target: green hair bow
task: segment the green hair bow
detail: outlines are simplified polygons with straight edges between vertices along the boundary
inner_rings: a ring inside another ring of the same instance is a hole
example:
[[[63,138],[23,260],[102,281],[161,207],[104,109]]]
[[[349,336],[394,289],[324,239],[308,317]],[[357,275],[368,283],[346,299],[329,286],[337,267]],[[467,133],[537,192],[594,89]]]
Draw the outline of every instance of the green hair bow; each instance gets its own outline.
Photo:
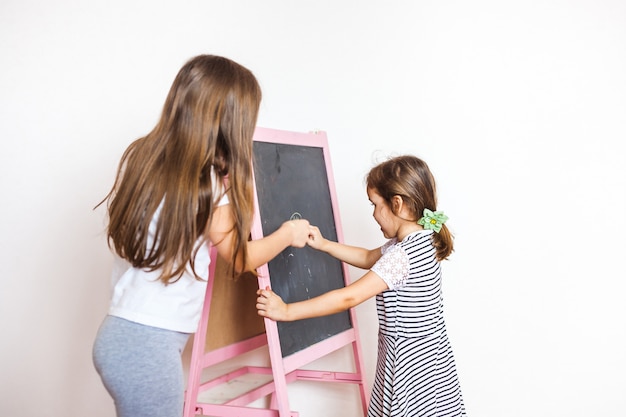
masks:
[[[434,212],[426,208],[425,208],[423,212],[423,217],[416,222],[423,227],[428,230],[433,230],[438,233],[441,229],[443,224],[449,219],[442,211],[436,211]]]

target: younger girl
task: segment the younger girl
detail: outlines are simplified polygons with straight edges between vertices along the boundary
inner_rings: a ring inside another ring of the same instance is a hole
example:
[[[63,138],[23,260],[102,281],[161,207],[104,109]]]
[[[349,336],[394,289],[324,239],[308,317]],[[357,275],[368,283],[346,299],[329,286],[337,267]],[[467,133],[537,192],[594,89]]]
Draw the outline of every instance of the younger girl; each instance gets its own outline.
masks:
[[[364,276],[350,285],[305,301],[285,305],[280,297],[268,289],[258,291],[257,307],[259,315],[280,321],[289,321],[332,314],[349,309],[376,295],[379,321],[378,362],[368,417],[412,416],[416,417],[465,416],[465,411],[451,347],[446,332],[443,314],[440,262],[448,258],[453,250],[453,238],[445,224],[447,217],[437,210],[435,181],[426,163],[414,156],[401,156],[386,161],[372,169],[367,177],[367,194],[374,207],[373,215],[383,234],[389,241],[381,247],[369,250],[326,240],[316,227],[312,227],[309,245],[355,267],[369,270]]]
[[[231,261],[233,275],[262,265],[289,246],[304,247],[309,233],[309,224],[306,220],[289,221],[268,237],[257,241],[248,241],[253,215],[252,142],[261,96],[259,85],[250,70],[226,58],[202,54],[188,61],[178,73],[167,97],[160,120],[151,132],[131,144],[122,156],[115,184],[106,199],[109,218],[107,237],[116,257],[113,275],[113,293],[108,315],[100,327],[93,349],[94,364],[106,388],[113,397],[118,417],[180,417],[183,412],[184,384],[181,354],[190,334],[196,331],[204,299],[210,258],[208,244],[215,246],[220,256]]]

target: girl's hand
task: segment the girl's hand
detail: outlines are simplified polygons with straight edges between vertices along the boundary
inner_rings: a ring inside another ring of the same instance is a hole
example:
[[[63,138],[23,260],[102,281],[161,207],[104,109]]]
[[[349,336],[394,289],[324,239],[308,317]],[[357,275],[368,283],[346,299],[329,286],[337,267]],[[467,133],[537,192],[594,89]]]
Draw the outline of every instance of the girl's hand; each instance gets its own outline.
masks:
[[[257,290],[257,295],[258,295],[256,307],[258,311],[258,315],[269,318],[276,321],[285,321],[287,318],[287,306],[283,301],[281,297],[276,294],[268,287],[265,290],[261,289]]]
[[[290,246],[296,247],[300,248],[305,246],[308,241],[310,232],[310,228],[308,220],[302,219],[296,220],[290,220],[286,222],[281,226],[287,229],[291,234],[291,241]]]
[[[321,251],[323,247],[327,241],[322,235],[318,227],[316,226],[309,226],[309,235],[308,239],[307,244],[313,248]]]

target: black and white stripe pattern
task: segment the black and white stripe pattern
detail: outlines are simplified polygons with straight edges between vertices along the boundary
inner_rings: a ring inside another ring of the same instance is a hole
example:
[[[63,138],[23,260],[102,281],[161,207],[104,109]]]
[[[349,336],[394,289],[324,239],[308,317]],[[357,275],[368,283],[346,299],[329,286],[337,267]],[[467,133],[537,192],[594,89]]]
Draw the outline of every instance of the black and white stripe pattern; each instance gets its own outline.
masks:
[[[371,269],[387,282],[396,284],[395,288],[377,295],[377,307],[379,319],[379,344],[377,368],[368,417],[421,417],[466,416],[451,346],[447,337],[443,315],[443,304],[441,292],[441,271],[431,239],[432,231],[424,231],[410,235],[402,241],[384,249],[384,253],[379,263]],[[392,259],[391,253],[401,251],[408,259],[408,273],[403,277],[383,276],[386,272],[398,269],[384,267],[385,258]]]

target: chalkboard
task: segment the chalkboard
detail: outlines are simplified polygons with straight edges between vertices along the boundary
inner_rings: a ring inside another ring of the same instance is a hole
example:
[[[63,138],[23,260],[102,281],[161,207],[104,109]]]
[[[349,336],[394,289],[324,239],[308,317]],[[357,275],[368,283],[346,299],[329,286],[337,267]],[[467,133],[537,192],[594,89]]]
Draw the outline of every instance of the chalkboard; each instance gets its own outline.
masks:
[[[185,400],[184,416],[208,415],[225,417],[234,415],[291,417],[298,414],[290,410],[287,383],[297,381],[318,381],[356,384],[358,389],[364,415],[367,409],[368,399],[355,309],[322,318],[283,323],[258,316],[255,306],[256,290],[270,286],[288,302],[300,301],[346,285],[349,281],[347,265],[309,247],[287,249],[267,264],[258,266],[256,280],[230,281],[224,275],[224,263],[212,247],[209,277],[202,315],[194,340]],[[341,223],[338,212],[328,146],[325,132],[300,133],[256,127],[254,137],[255,210],[250,238],[256,240],[274,232],[283,222],[293,217],[305,218],[318,227],[327,238],[343,242]],[[232,382],[246,374],[263,375],[263,379],[270,373],[274,380],[220,404],[199,399],[200,393]],[[255,350],[267,345],[271,366],[244,366],[206,382],[203,377],[205,369]],[[353,348],[354,372],[306,369],[301,367],[349,345]],[[269,410],[247,405],[269,395],[273,396]],[[207,334],[224,333],[218,342],[207,342]]]
[[[268,235],[278,229],[282,223],[293,218],[303,218],[319,228],[325,238],[337,241],[337,228],[329,179],[323,148],[316,146],[304,146],[299,144],[277,143],[254,140],[254,172],[257,196],[263,235]],[[303,248],[287,248],[268,264],[271,287],[286,303],[304,300],[344,286],[346,282],[341,262],[330,256],[307,246]],[[286,357],[351,328],[351,316],[348,311],[329,316],[290,322],[277,322],[282,356]]]

